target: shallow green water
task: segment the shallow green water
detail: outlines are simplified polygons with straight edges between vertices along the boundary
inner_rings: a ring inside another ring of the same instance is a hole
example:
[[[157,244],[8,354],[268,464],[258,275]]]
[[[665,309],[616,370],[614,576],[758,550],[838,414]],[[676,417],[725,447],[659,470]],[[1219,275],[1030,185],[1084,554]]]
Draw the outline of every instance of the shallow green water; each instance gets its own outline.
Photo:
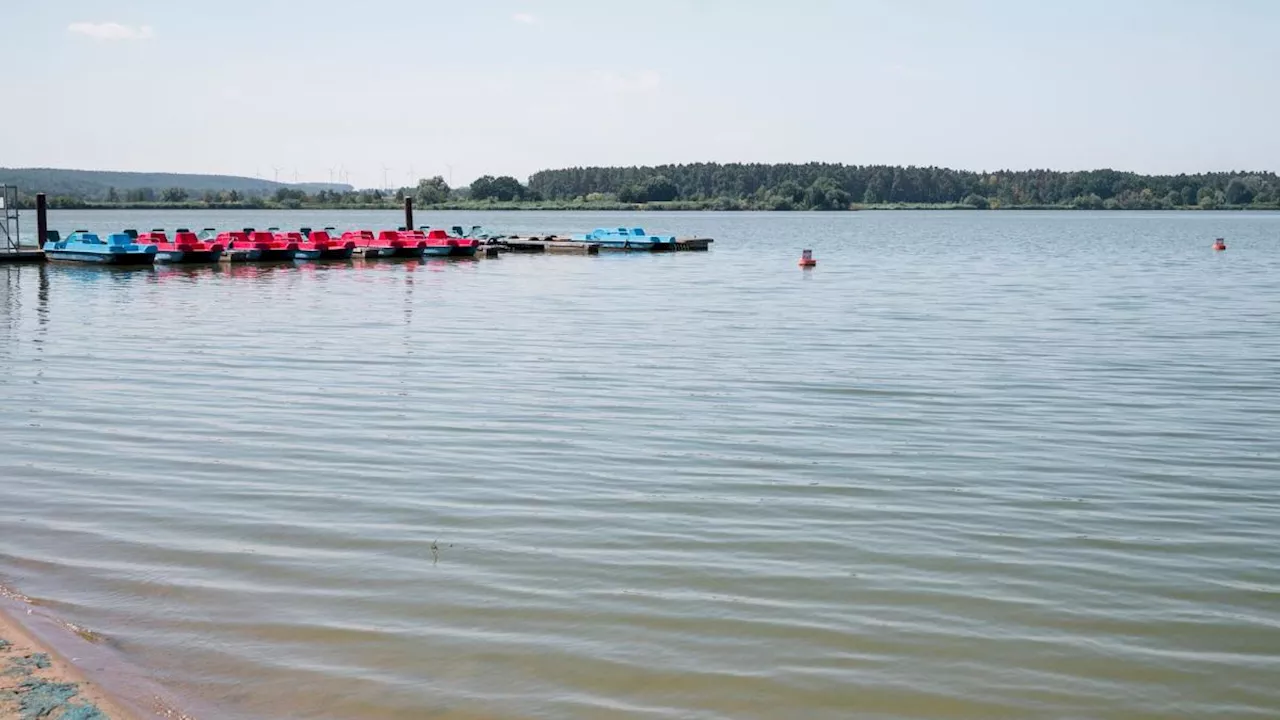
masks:
[[[123,655],[219,718],[1115,718],[1268,718],[1280,715],[1280,214],[898,213],[838,214],[453,215],[419,222],[567,231],[622,223],[718,239],[710,254],[555,257],[513,256],[487,261],[119,271],[52,266],[0,269],[0,579],[113,640]],[[394,214],[119,213],[55,214],[55,227],[394,226]],[[795,267],[801,247],[815,248],[816,272]],[[1231,249],[1209,251],[1220,234]]]

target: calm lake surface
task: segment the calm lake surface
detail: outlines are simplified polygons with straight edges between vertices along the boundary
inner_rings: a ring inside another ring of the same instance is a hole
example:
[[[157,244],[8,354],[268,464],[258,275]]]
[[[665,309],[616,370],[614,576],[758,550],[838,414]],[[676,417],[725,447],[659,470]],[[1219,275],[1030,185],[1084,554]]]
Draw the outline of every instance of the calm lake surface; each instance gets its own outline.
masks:
[[[584,257],[509,256],[484,261],[137,270],[0,266],[0,582],[40,599],[60,616],[96,631],[179,695],[234,720],[300,718],[920,718],[1276,718],[1280,703],[1280,214],[892,213],[833,214],[419,214],[419,223],[571,231],[621,223],[718,239],[710,253]],[[299,226],[392,227],[397,213],[54,212],[54,228]],[[815,248],[816,271],[795,267],[802,247]],[[1211,252],[1213,237],[1226,236],[1228,252]]]

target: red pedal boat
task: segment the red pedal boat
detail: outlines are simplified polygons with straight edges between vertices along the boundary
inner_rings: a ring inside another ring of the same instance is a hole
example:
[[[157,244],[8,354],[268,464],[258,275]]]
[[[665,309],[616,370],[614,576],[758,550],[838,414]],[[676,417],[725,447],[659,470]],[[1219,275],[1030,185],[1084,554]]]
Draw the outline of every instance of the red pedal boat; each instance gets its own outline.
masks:
[[[184,228],[180,228],[175,233],[174,237],[171,241],[163,230],[157,229],[138,235],[138,244],[151,244],[157,247],[155,261],[159,263],[217,263],[227,246],[227,244],[218,240],[202,240],[194,233]]]
[[[351,231],[343,233],[341,240],[345,242],[349,241],[354,243],[354,247],[360,249],[362,257],[369,259],[377,258],[390,257],[395,254],[396,248],[389,242],[375,236],[372,231],[364,230],[360,231]]]
[[[453,236],[443,229],[433,229],[427,234],[428,248],[447,248],[442,252],[428,253],[455,257],[474,257],[480,244],[478,239]]]
[[[334,238],[325,230],[316,230],[310,232],[308,236],[309,242],[318,250],[320,259],[328,259],[343,260],[351,258],[356,246],[355,239]]]
[[[421,257],[426,253],[427,243],[425,235],[418,231],[388,231],[379,232],[378,240],[392,246],[396,251],[392,254],[396,257]]]
[[[294,259],[301,260],[315,260],[321,256],[321,250],[310,239],[306,238],[299,232],[277,232],[273,233],[276,241],[285,243],[294,249]]]
[[[258,257],[250,259],[265,261],[285,261],[294,259],[298,249],[297,245],[286,238],[281,238],[269,231],[257,231],[247,227],[243,234],[245,238],[243,242],[238,241],[233,245],[233,249],[245,249],[259,252]]]

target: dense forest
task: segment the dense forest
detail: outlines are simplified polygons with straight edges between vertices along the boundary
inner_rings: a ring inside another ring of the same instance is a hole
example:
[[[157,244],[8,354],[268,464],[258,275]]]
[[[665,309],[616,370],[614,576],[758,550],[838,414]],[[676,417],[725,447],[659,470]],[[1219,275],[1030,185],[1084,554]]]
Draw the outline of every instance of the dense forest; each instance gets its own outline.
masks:
[[[893,207],[1000,209],[1043,208],[1151,210],[1190,208],[1280,208],[1280,180],[1274,172],[1232,172],[1156,176],[1109,170],[1066,172],[1044,170],[976,172],[930,167],[861,166],[813,163],[807,164],[696,164],[649,167],[594,167],[539,171],[524,184],[512,176],[485,176],[456,189],[437,176],[398,190],[355,189],[347,185],[278,183],[242,177],[0,168],[0,181],[20,185],[22,205],[29,207],[36,191],[48,193],[52,207],[388,208],[411,196],[419,206],[446,209],[520,208],[529,209],[623,209],[836,210]]]
[[[610,198],[626,203],[679,202],[701,203],[726,209],[844,209],[856,206],[905,205],[954,206],[981,208],[1050,207],[1097,209],[1151,209],[1242,206],[1274,208],[1280,200],[1280,180],[1274,172],[1231,172],[1156,176],[1109,170],[1066,172],[1045,170],[974,172],[932,167],[862,166],[817,163],[801,164],[723,164],[704,163],[647,167],[588,167],[541,171],[531,176],[528,186],[533,193],[550,200]]]

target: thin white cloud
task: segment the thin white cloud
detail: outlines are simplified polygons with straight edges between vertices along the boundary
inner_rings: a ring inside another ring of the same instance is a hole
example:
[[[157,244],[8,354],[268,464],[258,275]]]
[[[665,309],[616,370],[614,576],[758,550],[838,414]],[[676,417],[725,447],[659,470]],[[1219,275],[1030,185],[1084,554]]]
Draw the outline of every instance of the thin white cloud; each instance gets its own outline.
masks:
[[[650,92],[655,90],[661,85],[661,77],[656,71],[646,70],[630,73],[622,73],[600,70],[592,71],[592,77],[597,84],[609,90],[625,92]]]
[[[537,23],[537,17],[531,14],[521,12],[523,13],[516,13],[511,16],[511,21],[522,24],[531,25]]]
[[[95,23],[85,22],[71,23],[67,28],[69,32],[101,40],[119,41],[124,40],[144,40],[152,38],[154,34],[152,27],[148,25],[143,25],[135,27],[112,22]]]

